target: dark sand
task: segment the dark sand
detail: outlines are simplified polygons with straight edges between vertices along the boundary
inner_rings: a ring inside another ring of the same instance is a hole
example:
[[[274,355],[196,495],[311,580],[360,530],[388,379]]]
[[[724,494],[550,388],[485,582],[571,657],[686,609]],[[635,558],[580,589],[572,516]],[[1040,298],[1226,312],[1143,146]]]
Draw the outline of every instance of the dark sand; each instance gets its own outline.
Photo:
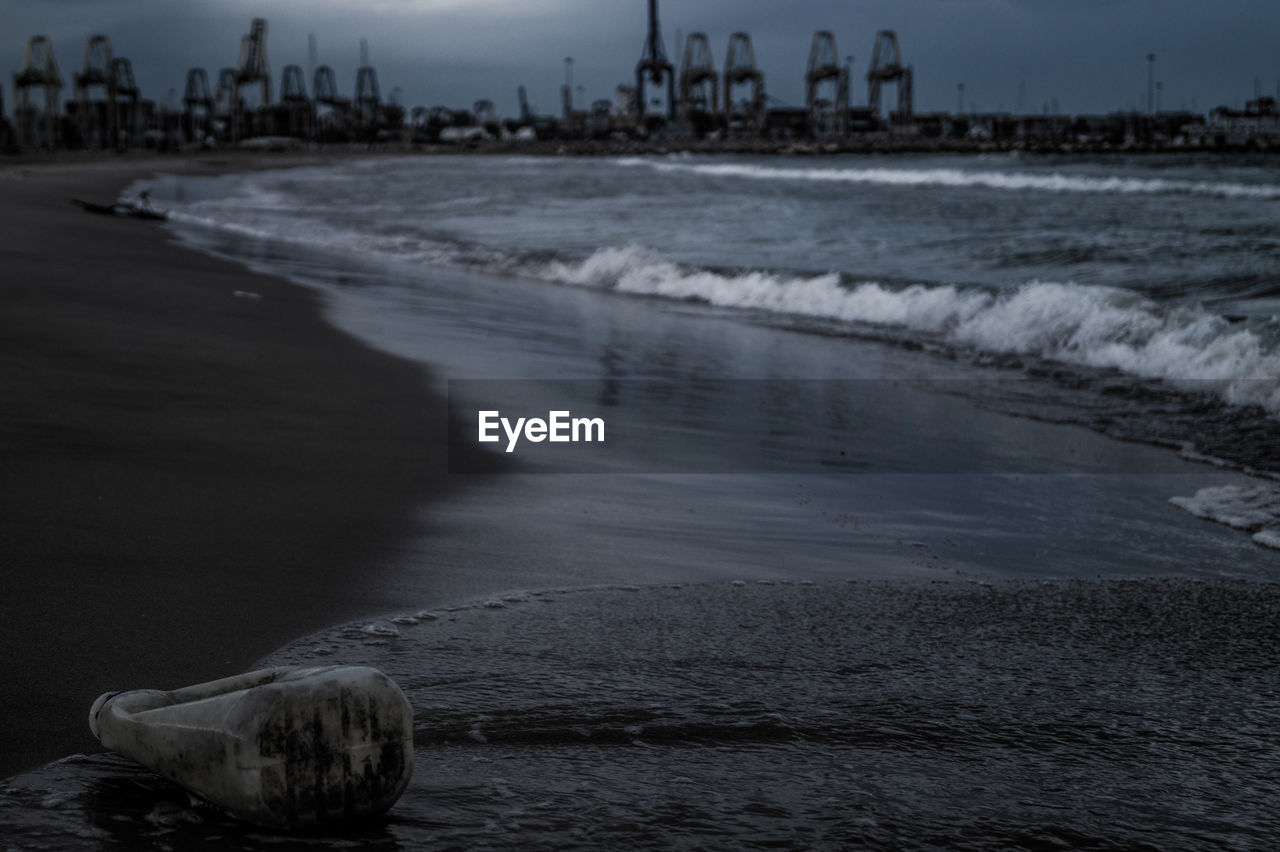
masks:
[[[103,691],[143,687],[170,688],[235,673],[290,639],[341,620],[393,607],[371,579],[394,560],[396,546],[413,530],[415,505],[443,489],[444,407],[426,391],[418,368],[369,349],[323,322],[318,296],[304,288],[181,248],[158,223],[88,214],[69,204],[70,197],[109,202],[132,180],[157,169],[194,171],[252,167],[258,162],[109,161],[0,167],[0,620],[0,777],[73,753],[100,750],[85,723],[91,701]]]

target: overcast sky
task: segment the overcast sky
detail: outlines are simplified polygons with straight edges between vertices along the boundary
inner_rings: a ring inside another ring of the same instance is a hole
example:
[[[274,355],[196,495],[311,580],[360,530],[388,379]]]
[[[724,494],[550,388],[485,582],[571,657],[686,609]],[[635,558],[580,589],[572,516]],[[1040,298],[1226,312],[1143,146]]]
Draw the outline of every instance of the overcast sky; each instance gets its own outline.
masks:
[[[1162,104],[1165,109],[1240,106],[1256,92],[1276,96],[1280,71],[1280,0],[746,0],[660,0],[662,36],[673,62],[679,33],[706,32],[720,67],[731,31],[750,32],[769,95],[791,105],[803,104],[803,74],[813,31],[833,30],[841,56],[854,56],[854,104],[866,102],[865,72],[877,29],[896,29],[905,61],[914,66],[916,110],[956,110],[959,83],[965,83],[966,109],[1039,111],[1053,99],[1070,114],[1144,107],[1147,88],[1147,53],[1156,53],[1155,76],[1163,85]],[[180,99],[188,67],[205,67],[214,82],[219,68],[235,64],[240,39],[256,16],[268,18],[268,54],[276,93],[286,64],[308,67],[308,34],[316,35],[319,63],[334,67],[342,95],[353,94],[361,37],[366,38],[384,97],[399,87],[401,104],[469,108],[476,99],[491,98],[504,116],[517,113],[516,87],[523,84],[538,111],[557,113],[566,57],[574,57],[573,75],[586,101],[611,97],[618,83],[632,82],[647,28],[647,0],[0,0],[0,51],[10,72],[20,69],[27,38],[38,33],[50,36],[68,96],[90,35],[107,34],[116,55],[130,58],[143,96],[164,101],[172,88]],[[5,110],[12,105],[12,76],[6,75]]]

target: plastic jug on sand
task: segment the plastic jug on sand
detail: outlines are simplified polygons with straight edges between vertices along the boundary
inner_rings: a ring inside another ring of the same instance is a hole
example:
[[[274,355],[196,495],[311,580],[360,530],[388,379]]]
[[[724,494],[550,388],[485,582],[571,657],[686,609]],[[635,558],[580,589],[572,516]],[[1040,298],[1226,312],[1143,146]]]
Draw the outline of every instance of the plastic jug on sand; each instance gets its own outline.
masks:
[[[105,747],[124,755],[238,817],[273,827],[303,826],[378,815],[390,808],[405,790],[413,771],[412,710],[400,688],[378,669],[357,666],[266,669],[173,691],[143,690],[103,694],[92,705],[89,728]]]

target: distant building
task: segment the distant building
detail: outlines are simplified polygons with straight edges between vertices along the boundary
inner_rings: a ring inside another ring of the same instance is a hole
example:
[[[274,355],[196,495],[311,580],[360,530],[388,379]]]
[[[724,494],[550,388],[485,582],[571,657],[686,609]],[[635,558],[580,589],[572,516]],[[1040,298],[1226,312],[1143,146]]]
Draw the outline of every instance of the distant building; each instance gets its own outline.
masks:
[[[764,131],[766,135],[778,138],[800,138],[808,135],[808,124],[809,114],[807,109],[801,108],[787,108],[779,107],[767,110]]]
[[[1059,144],[1071,141],[1073,134],[1073,121],[1070,116],[1055,114],[1022,115],[1016,118],[1016,137],[1025,143],[1038,144]]]
[[[1186,145],[1197,147],[1280,147],[1280,111],[1274,98],[1264,97],[1248,102],[1242,112],[1221,105],[1210,113],[1207,121],[1189,123],[1181,129]]]
[[[613,132],[627,134],[635,133],[637,128],[636,117],[638,113],[637,92],[634,86],[624,84],[620,84],[616,88],[612,106],[612,113],[609,117],[609,124]]]
[[[968,139],[1001,143],[1007,142],[1015,138],[1017,134],[1017,123],[1015,118],[1007,113],[973,113],[968,116],[966,135]]]

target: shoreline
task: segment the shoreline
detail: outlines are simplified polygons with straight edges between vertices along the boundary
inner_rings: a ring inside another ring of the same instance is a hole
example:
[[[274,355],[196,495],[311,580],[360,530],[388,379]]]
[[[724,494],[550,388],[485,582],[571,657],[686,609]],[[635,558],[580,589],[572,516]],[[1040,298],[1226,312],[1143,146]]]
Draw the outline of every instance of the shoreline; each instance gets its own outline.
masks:
[[[1190,159],[1247,158],[1272,158],[1280,156],[1280,148],[1244,145],[1208,147],[1150,143],[1126,144],[1022,141],[996,142],[981,140],[920,138],[875,135],[795,139],[748,137],[705,138],[672,136],[644,139],[551,138],[537,141],[492,139],[450,143],[398,142],[316,144],[289,137],[263,137],[249,141],[251,145],[204,149],[194,147],[168,152],[151,149],[116,151],[86,149],[53,151],[29,149],[0,155],[0,180],[7,168],[74,164],[109,163],[138,165],[179,164],[175,167],[242,171],[312,165],[353,158],[456,155],[554,157],[558,156],[613,157],[664,155],[800,157],[844,155],[855,157],[934,155],[976,156],[1010,155],[1082,157],[1170,156]]]
[[[168,688],[233,674],[299,636],[395,604],[372,578],[395,567],[398,545],[420,525],[415,511],[446,493],[445,404],[427,390],[426,375],[418,366],[372,349],[327,322],[320,293],[184,247],[157,223],[87,214],[68,203],[71,197],[112,202],[128,184],[159,171],[199,174],[286,167],[290,158],[126,158],[0,169],[0,259],[7,273],[0,294],[0,384],[7,404],[0,414],[0,550],[6,563],[0,584],[0,638],[6,651],[0,674],[0,716],[8,730],[0,756],[0,778],[76,752],[101,750],[85,723],[91,700],[104,691],[145,687]]]
[[[1173,849],[1264,844],[1276,834],[1268,745],[1257,735],[1257,720],[1277,705],[1268,680],[1280,609],[1280,586],[1222,579],[1088,577],[1053,581],[851,580],[811,583],[714,582],[547,590],[401,619],[372,644],[359,626],[338,626],[278,650],[270,661],[278,665],[374,665],[402,684],[413,706],[430,707],[429,721],[414,734],[418,770],[399,801],[377,823],[333,825],[302,835],[262,829],[192,801],[168,782],[115,753],[72,758],[11,778],[0,793],[0,832],[34,848],[91,849],[153,846],[264,849],[291,841],[314,847],[566,849],[707,845],[729,848],[739,836],[774,838],[780,848],[932,847],[963,829],[970,847],[1024,848],[1031,839]]]

